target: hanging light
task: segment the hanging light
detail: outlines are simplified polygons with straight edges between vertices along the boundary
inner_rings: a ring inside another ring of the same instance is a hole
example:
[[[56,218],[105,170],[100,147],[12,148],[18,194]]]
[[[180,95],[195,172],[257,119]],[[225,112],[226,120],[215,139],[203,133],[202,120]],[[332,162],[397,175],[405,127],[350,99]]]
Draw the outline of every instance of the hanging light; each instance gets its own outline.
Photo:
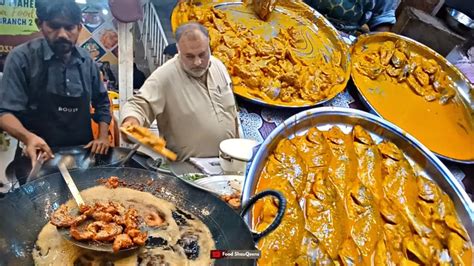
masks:
[[[81,4],[86,4],[87,3],[86,0],[75,0],[76,3]]]

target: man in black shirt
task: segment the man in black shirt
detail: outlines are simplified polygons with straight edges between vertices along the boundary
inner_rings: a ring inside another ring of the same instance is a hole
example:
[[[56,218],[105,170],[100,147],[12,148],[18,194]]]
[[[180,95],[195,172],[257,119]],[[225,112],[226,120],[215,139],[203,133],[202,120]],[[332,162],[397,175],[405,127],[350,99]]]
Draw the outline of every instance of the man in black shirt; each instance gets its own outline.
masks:
[[[2,80],[0,86],[0,128],[19,140],[25,145],[25,152],[34,163],[40,151],[45,159],[53,158],[53,154],[50,147],[60,147],[80,145],[90,148],[92,153],[105,154],[109,148],[108,133],[108,125],[111,120],[108,95],[100,79],[99,70],[96,64],[85,50],[75,45],[82,27],[82,19],[80,7],[72,0],[48,0],[37,3],[38,26],[44,37],[32,40],[13,49],[7,57]],[[91,103],[95,110],[93,118],[99,125],[99,139],[93,140],[90,109]]]

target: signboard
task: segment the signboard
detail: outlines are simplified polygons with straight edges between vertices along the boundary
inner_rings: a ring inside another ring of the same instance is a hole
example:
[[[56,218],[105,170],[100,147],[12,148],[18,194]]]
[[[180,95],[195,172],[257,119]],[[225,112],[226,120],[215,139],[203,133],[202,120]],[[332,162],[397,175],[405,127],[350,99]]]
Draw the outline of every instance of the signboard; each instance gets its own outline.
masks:
[[[9,52],[16,46],[37,37],[42,36],[35,23],[36,15],[35,0],[0,0],[0,72],[2,72],[5,59]]]
[[[35,23],[36,15],[35,0],[0,0],[0,35],[29,35],[33,33],[39,31]]]

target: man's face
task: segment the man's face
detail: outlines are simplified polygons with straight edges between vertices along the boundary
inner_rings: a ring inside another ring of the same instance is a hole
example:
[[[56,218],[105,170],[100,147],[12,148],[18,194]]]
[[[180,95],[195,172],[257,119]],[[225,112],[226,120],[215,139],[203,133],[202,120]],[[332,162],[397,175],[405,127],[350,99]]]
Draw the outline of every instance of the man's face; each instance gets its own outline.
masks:
[[[201,77],[205,74],[209,67],[210,59],[210,54],[209,39],[203,34],[199,31],[197,29],[192,38],[186,35],[182,36],[178,44],[179,59],[185,71],[192,76],[197,78]]]
[[[74,24],[68,21],[68,19],[63,17],[58,17],[49,21],[45,21],[41,22],[40,27],[42,32],[51,48],[57,56],[61,56],[70,53],[77,41],[80,31],[82,28],[82,24]]]

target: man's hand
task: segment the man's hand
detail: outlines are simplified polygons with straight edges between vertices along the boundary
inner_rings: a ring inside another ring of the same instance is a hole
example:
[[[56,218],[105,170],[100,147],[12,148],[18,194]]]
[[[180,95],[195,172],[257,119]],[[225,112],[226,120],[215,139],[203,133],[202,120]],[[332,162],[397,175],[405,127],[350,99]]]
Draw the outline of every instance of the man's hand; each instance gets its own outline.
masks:
[[[126,127],[135,125],[139,126],[140,124],[139,120],[137,118],[133,117],[126,117],[122,123],[121,127]],[[127,142],[130,143],[131,143],[127,135],[122,132],[121,133],[122,139]]]
[[[107,154],[109,149],[110,145],[108,138],[109,137],[105,138],[99,138],[90,142],[85,146],[83,147],[86,149],[91,148],[91,153],[96,154]]]
[[[35,166],[38,155],[41,151],[42,155],[42,160],[45,161],[55,157],[54,156],[54,155],[50,148],[44,140],[38,136],[32,133],[30,133],[26,139],[24,144],[26,145],[24,152],[31,160],[32,166],[33,167]]]

